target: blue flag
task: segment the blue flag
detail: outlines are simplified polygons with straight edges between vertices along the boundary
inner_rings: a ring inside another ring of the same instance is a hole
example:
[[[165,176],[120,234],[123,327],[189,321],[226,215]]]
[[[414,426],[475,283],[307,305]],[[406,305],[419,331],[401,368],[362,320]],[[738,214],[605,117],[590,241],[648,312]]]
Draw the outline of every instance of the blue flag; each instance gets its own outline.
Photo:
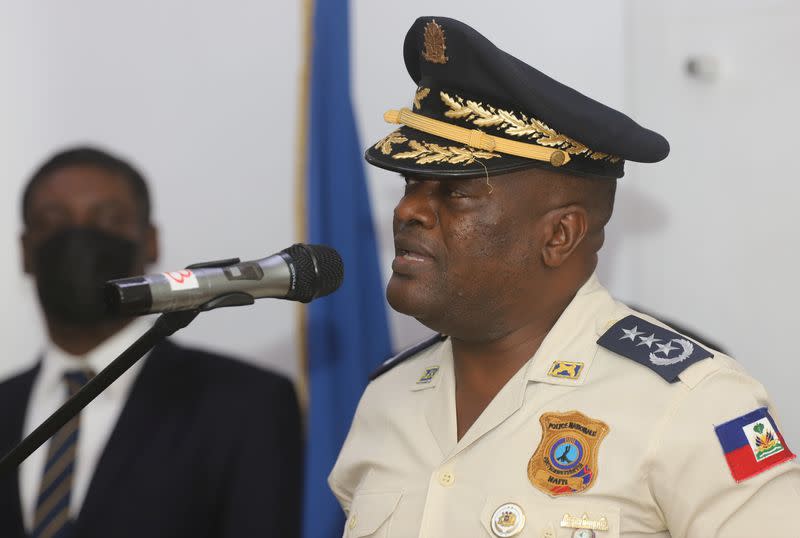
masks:
[[[344,260],[344,282],[339,291],[309,304],[307,332],[309,407],[304,504],[304,537],[324,538],[341,536],[344,522],[342,510],[327,486],[327,479],[348,431],[354,412],[370,371],[391,355],[391,348],[383,286],[379,269],[377,248],[364,169],[363,150],[358,140],[350,93],[349,11],[347,0],[320,0],[315,3],[312,27],[310,118],[308,129],[307,194],[309,242],[329,245],[338,250]]]

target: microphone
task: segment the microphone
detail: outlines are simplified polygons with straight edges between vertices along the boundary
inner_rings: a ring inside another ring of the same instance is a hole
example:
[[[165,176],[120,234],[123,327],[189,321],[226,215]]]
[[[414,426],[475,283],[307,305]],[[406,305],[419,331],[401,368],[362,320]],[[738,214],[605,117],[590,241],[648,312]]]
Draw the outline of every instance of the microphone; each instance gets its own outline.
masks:
[[[115,315],[126,316],[195,309],[220,296],[233,293],[246,294],[254,299],[266,297],[284,299],[307,303],[316,298],[327,295],[338,289],[342,282],[344,274],[343,262],[338,252],[332,248],[322,245],[296,244],[278,253],[258,260],[239,263],[238,259],[194,265],[184,270],[111,280],[105,284],[105,299],[110,312]]]

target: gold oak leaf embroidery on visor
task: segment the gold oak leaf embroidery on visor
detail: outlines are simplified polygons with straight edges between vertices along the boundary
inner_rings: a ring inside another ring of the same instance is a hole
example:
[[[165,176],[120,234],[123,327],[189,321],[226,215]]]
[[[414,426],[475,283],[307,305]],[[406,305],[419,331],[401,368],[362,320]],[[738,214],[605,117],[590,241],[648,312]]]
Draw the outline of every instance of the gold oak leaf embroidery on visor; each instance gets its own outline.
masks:
[[[520,113],[521,118],[517,117],[514,113],[470,100],[466,100],[458,96],[452,97],[444,92],[440,92],[440,96],[444,104],[451,109],[444,112],[447,117],[465,120],[479,127],[494,127],[502,129],[508,135],[527,138],[542,146],[559,148],[572,155],[583,155],[595,160],[603,159],[612,162],[619,162],[619,157],[593,151],[581,143],[555,131],[543,122]]]
[[[430,92],[430,88],[420,88],[416,93],[413,102],[414,108],[418,110],[421,108],[421,101],[427,97]]]
[[[375,144],[374,149],[379,149],[383,155],[390,155],[393,148],[393,144],[398,144],[406,142],[408,139],[401,134],[399,130],[395,130]]]
[[[474,163],[480,159],[488,159],[501,156],[500,154],[464,147],[459,147],[451,146],[445,147],[432,143],[419,142],[414,140],[408,140],[408,146],[413,150],[392,155],[392,159],[416,159],[416,164],[446,163],[451,164],[461,164],[465,165]]]

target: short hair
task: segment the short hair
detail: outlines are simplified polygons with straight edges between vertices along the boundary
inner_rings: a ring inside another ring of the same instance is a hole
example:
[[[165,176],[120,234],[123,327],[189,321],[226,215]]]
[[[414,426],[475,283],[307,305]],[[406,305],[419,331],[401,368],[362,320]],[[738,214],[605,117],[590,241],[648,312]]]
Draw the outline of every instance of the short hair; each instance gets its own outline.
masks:
[[[128,182],[139,206],[139,211],[142,224],[145,225],[150,222],[151,208],[149,189],[143,176],[133,165],[119,157],[95,147],[79,146],[60,151],[51,157],[36,170],[29,180],[23,192],[22,203],[22,216],[23,222],[26,226],[30,224],[30,204],[33,193],[38,184],[56,171],[73,166],[93,166],[120,176]]]
[[[558,174],[557,177],[549,178],[547,184],[552,197],[558,204],[579,203],[587,209],[590,215],[590,227],[594,230],[602,229],[609,221],[613,212],[617,183],[616,179],[597,176],[570,174],[547,170],[551,174]]]

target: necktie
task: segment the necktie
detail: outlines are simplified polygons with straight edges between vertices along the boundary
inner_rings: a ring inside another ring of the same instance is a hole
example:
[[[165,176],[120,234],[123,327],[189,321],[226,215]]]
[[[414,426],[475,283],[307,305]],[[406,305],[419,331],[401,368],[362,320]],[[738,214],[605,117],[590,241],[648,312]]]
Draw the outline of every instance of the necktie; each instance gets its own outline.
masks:
[[[69,421],[51,438],[44,472],[39,490],[31,538],[69,538],[71,531],[71,522],[69,518],[69,509],[80,421],[80,413]],[[70,398],[93,376],[91,372],[76,370],[64,373],[64,378],[67,385]]]

